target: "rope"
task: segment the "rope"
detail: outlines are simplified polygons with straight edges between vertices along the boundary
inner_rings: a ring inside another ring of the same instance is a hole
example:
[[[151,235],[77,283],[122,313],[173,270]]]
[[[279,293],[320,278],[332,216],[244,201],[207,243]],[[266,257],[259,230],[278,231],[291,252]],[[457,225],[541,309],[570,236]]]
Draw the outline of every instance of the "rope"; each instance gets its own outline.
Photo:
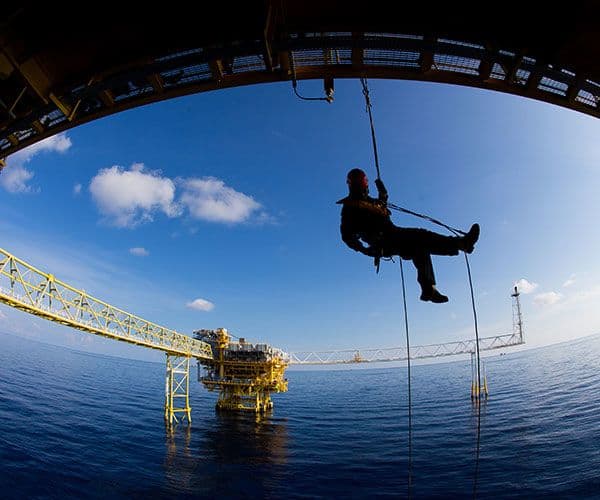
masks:
[[[476,450],[476,458],[474,478],[473,485],[473,493],[472,495],[473,499],[477,498],[477,490],[480,468],[480,439],[481,431],[481,401],[477,400],[477,427]]]
[[[481,377],[479,336],[477,315],[470,264],[466,253],[464,253],[467,268],[474,322],[476,346],[477,386],[477,400],[479,408],[477,430],[477,448],[476,473],[473,493],[476,497],[477,480],[479,469],[480,437],[480,423],[481,415],[479,398],[481,391]],[[404,276],[402,262],[400,257],[400,265],[402,284],[406,337],[407,351],[408,391],[409,446],[408,495],[410,499],[412,478],[412,401],[411,378],[410,351],[409,330]],[[361,76],[362,91],[365,98],[366,110],[369,116],[370,125],[377,179],[381,179],[378,151],[370,97],[367,78]],[[421,218],[446,229],[456,236],[468,234],[466,232],[448,225],[430,216],[418,213],[388,202],[388,208]]]
[[[474,291],[470,266],[469,260],[467,255],[465,252],[465,260],[468,273],[468,278],[470,290],[472,307],[474,322],[476,345],[476,349],[477,381],[477,392],[478,390],[477,398],[479,398],[481,391],[481,380],[480,359],[479,340],[478,323],[477,314],[474,296]]]
[[[372,142],[373,146],[375,163],[377,174],[377,178],[381,179],[379,161],[376,138],[373,119],[372,112],[372,105],[370,99],[368,85],[366,77],[361,77],[360,79],[362,86],[362,91],[365,98],[366,107],[366,111],[368,112],[370,123]]]
[[[402,259],[399,258],[402,287],[404,312],[406,339],[407,359],[408,400],[408,498],[411,498],[412,476],[412,400],[411,377],[410,339],[409,336],[409,324],[408,319],[406,299],[405,282],[403,270]]]
[[[467,254],[465,252],[465,260],[467,268],[470,289],[475,331],[476,345],[476,358],[477,380],[477,393],[474,401],[477,406],[477,426],[476,449],[476,459],[473,486],[473,499],[477,498],[477,490],[480,465],[480,448],[481,426],[481,380],[479,338],[477,314],[475,303],[473,286],[470,265]]]
[[[440,226],[445,228],[450,231],[455,235],[466,235],[467,233],[461,230],[448,225],[442,222],[427,215],[422,214],[415,212],[394,204],[387,202],[387,207],[397,211],[403,212],[426,220]]]
[[[366,110],[369,116],[371,134],[377,178],[381,179],[379,160],[376,137],[373,117],[372,112],[372,105],[368,85],[367,77],[361,77],[362,91],[365,98]],[[438,220],[426,215],[420,214],[397,205],[388,202],[387,206],[392,209],[399,211],[424,219],[447,229],[456,235],[460,234],[464,235],[467,234],[463,231],[445,224]]]

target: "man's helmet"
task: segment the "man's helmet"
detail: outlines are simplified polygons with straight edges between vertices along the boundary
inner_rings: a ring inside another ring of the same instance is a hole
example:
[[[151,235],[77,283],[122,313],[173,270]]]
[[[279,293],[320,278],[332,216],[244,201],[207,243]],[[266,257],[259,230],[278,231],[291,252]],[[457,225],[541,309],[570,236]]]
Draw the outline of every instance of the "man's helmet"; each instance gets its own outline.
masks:
[[[358,168],[354,168],[348,172],[347,179],[347,183],[350,190],[355,191],[363,191],[368,189],[368,179],[364,171]]]

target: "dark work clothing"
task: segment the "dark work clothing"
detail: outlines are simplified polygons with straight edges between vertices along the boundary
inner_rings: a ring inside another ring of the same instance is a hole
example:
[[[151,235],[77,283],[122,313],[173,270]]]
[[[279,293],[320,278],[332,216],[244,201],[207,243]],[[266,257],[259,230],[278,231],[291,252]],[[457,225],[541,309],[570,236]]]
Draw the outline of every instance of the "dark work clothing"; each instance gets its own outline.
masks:
[[[431,259],[431,255],[458,255],[461,246],[462,238],[445,236],[423,229],[398,227],[393,224],[390,217],[391,213],[386,207],[387,193],[384,188],[379,190],[379,198],[375,199],[365,194],[358,194],[354,193],[338,202],[343,205],[341,215],[341,224],[340,228],[343,241],[352,249],[371,255],[376,251],[382,256],[387,257],[397,255],[404,259],[413,261],[418,273],[417,280],[424,290],[428,290],[436,283]],[[370,248],[365,247],[362,241],[366,242]]]
[[[382,201],[368,196],[361,198],[355,198],[350,196],[338,202],[343,204],[342,213],[341,233],[343,241],[351,248],[357,251],[363,251],[365,248],[360,239],[372,246],[378,246],[383,234],[387,234],[393,231],[395,227],[390,218],[390,212]]]
[[[391,230],[385,233],[381,240],[380,246],[383,256],[389,257],[395,254],[407,260],[412,260],[417,270],[417,280],[424,290],[428,290],[431,286],[436,284],[431,255],[445,255],[449,256],[458,255],[461,238],[441,235],[437,233],[423,229],[411,228],[405,228],[394,226]]]

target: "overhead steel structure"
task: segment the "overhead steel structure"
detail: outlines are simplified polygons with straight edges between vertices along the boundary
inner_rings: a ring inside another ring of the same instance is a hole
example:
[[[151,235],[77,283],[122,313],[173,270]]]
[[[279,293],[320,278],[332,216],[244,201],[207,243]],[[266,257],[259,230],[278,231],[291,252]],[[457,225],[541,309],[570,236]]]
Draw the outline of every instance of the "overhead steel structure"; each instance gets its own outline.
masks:
[[[556,8],[548,4],[508,0],[474,8],[469,2],[403,3],[375,0],[368,2],[297,0],[265,0],[248,2],[203,2],[201,6],[162,6],[156,10],[147,5],[129,12],[126,3],[107,1],[90,10],[73,9],[71,4],[26,2],[24,6],[6,5],[0,15],[0,159],[44,138],[86,122],[130,108],[178,96],[236,86],[272,82],[309,79],[326,79],[330,92],[332,79],[362,77],[419,80],[463,85],[501,91],[551,103],[600,117],[600,2],[586,0],[570,7]]]

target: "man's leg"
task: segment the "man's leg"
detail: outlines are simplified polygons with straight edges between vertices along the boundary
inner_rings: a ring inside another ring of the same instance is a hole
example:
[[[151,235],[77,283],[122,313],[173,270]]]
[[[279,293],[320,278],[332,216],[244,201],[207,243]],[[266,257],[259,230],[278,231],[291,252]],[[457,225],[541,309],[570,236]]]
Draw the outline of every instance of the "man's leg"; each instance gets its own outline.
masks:
[[[427,292],[436,284],[435,279],[434,271],[430,254],[422,252],[421,253],[413,254],[411,259],[417,271],[417,280],[420,285],[423,292]]]
[[[423,229],[394,227],[394,230],[387,234],[384,243],[384,255],[398,255],[403,258],[412,260],[417,270],[417,280],[422,289],[421,300],[439,303],[447,302],[448,298],[438,292],[435,287],[435,276],[431,258],[431,254],[442,255],[457,255],[462,238],[445,236]]]
[[[417,271],[417,280],[421,287],[422,291],[420,299],[424,301],[430,301],[436,303],[444,303],[448,301],[448,297],[441,294],[435,287],[435,277],[430,253],[423,252],[413,254],[412,259]]]
[[[452,236],[445,236],[428,230],[415,228],[400,228],[398,236],[404,240],[406,246],[412,250],[412,254],[421,251],[436,255],[446,255],[450,256],[457,255],[462,248],[464,238]]]

